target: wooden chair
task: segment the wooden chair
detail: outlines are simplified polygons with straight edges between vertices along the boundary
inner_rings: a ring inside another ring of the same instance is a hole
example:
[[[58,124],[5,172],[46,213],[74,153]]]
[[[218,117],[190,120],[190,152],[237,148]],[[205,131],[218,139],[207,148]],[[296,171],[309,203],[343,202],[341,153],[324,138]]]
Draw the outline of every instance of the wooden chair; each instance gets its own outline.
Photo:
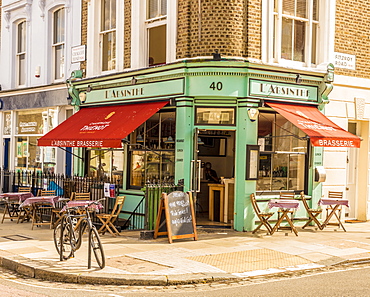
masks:
[[[343,199],[343,192],[337,191],[328,191],[328,198]],[[338,217],[341,218],[342,208],[342,206],[339,206],[338,211]],[[326,217],[328,217],[330,209],[330,207],[326,207]],[[336,223],[332,225],[337,225]],[[328,225],[330,224],[329,222]]]
[[[72,192],[71,199],[72,200],[91,200],[91,193],[89,192],[82,192],[84,193],[78,192]]]
[[[49,225],[51,230],[53,226],[52,220],[54,207],[52,205],[39,202],[41,203],[36,203],[32,205],[32,224],[31,228],[32,230],[35,225],[39,226],[42,225]],[[50,196],[56,196],[56,190],[45,190],[39,189],[37,193],[37,196],[41,196],[45,197]],[[50,221],[47,222],[43,221],[43,215],[44,217],[49,210],[50,212]]]
[[[308,214],[309,218],[305,225],[301,227],[303,229],[308,226],[312,222],[314,222],[318,227],[321,231],[323,228],[323,227],[319,220],[318,221],[318,216],[322,213],[322,209],[316,209],[310,208],[303,192],[301,192],[300,196],[302,200],[304,206]]]
[[[271,212],[261,212],[258,206],[254,193],[253,192],[250,196],[250,198],[254,211],[259,219],[260,223],[253,231],[252,233],[254,233],[259,230],[262,226],[265,226],[267,230],[270,235],[272,234],[272,227],[268,221],[273,215],[275,213]]]
[[[18,192],[22,193],[26,193],[31,192],[31,187],[25,186],[19,186],[18,188]]]
[[[110,233],[115,237],[116,235],[120,235],[114,224],[118,217],[122,209],[125,200],[125,196],[118,196],[116,199],[115,204],[111,213],[104,213],[95,215],[97,216],[102,223],[103,225],[99,228],[98,232],[104,235],[107,230]]]
[[[295,193],[293,192],[280,192],[279,199],[290,199],[294,200],[295,198]],[[288,213],[290,214],[292,221],[293,219],[293,215],[294,211],[293,210],[289,210]],[[278,220],[280,217],[281,212],[282,214],[282,210],[279,209],[278,212]]]

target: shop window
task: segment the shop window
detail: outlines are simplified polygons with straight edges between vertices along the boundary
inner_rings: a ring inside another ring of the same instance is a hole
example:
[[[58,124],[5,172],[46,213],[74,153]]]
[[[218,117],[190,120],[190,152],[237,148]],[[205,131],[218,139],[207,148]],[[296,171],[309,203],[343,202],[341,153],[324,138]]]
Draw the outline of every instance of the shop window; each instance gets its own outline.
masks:
[[[101,66],[103,71],[108,71],[116,69],[116,0],[101,0],[101,17],[100,36],[101,58],[102,63]]]
[[[15,129],[15,169],[28,170],[33,169],[45,172],[54,172],[56,164],[56,148],[46,147],[41,147],[37,146],[37,140],[38,138],[52,129],[57,125],[57,111],[53,109],[42,110],[44,109],[40,109],[36,110],[20,111],[17,114]]]
[[[305,189],[307,167],[308,149],[308,140],[305,134],[290,122],[280,115],[275,113],[260,113],[259,117],[258,132],[258,143],[260,147],[259,175],[257,183],[257,191],[277,191],[292,190],[299,192]]]
[[[174,183],[175,134],[175,112],[163,112],[156,114],[138,128],[130,135],[129,156],[128,182],[130,188],[141,188],[147,183]]]
[[[269,61],[288,64],[292,62],[308,66],[319,64],[320,44],[324,49],[323,44],[328,41],[319,42],[320,39],[327,39],[325,33],[332,24],[321,24],[320,28],[321,32],[319,32],[320,19],[328,19],[327,15],[329,14],[331,4],[325,7],[319,5],[320,1],[316,0],[280,0],[270,1],[266,0],[266,10],[263,25],[266,29],[266,36],[263,36],[263,42],[266,42],[265,50],[264,54]],[[323,57],[324,53],[320,52]]]
[[[196,110],[196,125],[235,125],[235,109],[233,108],[219,108],[201,107],[197,107]]]
[[[17,26],[17,35],[16,56],[16,60],[17,70],[16,74],[17,76],[16,80],[18,86],[24,86],[26,83],[26,21],[21,21]]]
[[[11,113],[9,112],[5,112],[4,114],[3,112],[3,117],[4,121],[3,126],[4,127],[3,130],[3,134],[6,135],[10,135],[11,133]]]
[[[123,176],[124,157],[124,153],[122,149],[118,150],[111,149],[107,150],[97,149],[88,150],[89,169],[88,176],[97,178],[102,179],[106,178],[114,181],[117,185],[122,186]]]
[[[157,65],[166,63],[166,50],[167,44],[166,40],[167,24],[167,0],[147,0],[147,9],[146,22],[148,41],[148,62],[149,66]]]
[[[60,8],[53,13],[53,41],[52,45],[54,66],[54,80],[63,79],[65,74],[65,69],[64,71],[65,65],[65,8]]]

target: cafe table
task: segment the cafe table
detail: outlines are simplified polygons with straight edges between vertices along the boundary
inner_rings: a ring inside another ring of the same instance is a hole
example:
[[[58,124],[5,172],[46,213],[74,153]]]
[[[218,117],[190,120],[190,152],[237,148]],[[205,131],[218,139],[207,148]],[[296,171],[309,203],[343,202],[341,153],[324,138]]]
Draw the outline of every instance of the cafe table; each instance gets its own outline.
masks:
[[[35,197],[31,197],[26,199],[19,207],[21,209],[25,210],[27,215],[31,215],[32,224],[31,229],[33,229],[34,225],[50,225],[50,229],[52,226],[51,222],[44,222],[42,219],[42,215],[45,210],[55,208],[55,204],[58,200],[60,196],[37,196]]]
[[[319,200],[319,204],[327,206],[329,210],[329,212],[325,220],[322,225],[322,228],[324,228],[329,224],[330,220],[333,216],[335,216],[338,222],[338,227],[342,227],[343,231],[347,232],[346,231],[340,219],[341,207],[344,206],[349,207],[349,202],[347,199],[337,198],[322,198]]]
[[[298,200],[288,199],[270,199],[268,203],[268,207],[271,208],[276,207],[280,209],[281,213],[281,215],[276,223],[272,229],[271,235],[279,229],[282,222],[285,219],[289,225],[291,230],[295,233],[296,236],[298,236],[298,232],[291,219],[289,216],[289,212],[293,210],[293,211],[297,210],[299,206],[299,202]]]
[[[5,219],[9,219],[18,218],[19,216],[18,212],[18,208],[21,203],[28,198],[33,197],[33,194],[30,192],[13,192],[9,193],[4,193],[0,194],[0,200],[5,202],[4,212],[2,220],[2,224],[4,220]]]
[[[61,213],[66,211],[66,208],[78,207],[80,209],[76,212],[80,215],[84,214],[85,213],[85,209],[83,209],[87,206],[89,206],[88,208],[89,210],[97,212],[104,208],[102,204],[100,202],[97,204],[90,204],[95,201],[93,200],[72,200],[67,202],[66,206],[63,207],[61,211]],[[80,218],[77,223],[75,227],[76,230],[82,220],[82,219],[83,218]]]

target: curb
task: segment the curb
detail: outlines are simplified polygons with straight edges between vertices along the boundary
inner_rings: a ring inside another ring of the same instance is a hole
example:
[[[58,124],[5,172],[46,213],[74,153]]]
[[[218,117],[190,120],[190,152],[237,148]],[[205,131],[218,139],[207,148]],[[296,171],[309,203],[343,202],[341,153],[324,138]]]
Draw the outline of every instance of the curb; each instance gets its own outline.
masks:
[[[301,274],[311,271],[327,269],[343,265],[353,265],[370,263],[370,258],[354,259],[350,259],[316,268],[310,268],[302,270],[279,272],[268,274],[244,277],[238,277],[229,273],[207,274],[208,273],[192,274],[168,275],[169,276],[135,274],[119,275],[104,273],[94,276],[87,272],[83,273],[65,273],[56,271],[50,264],[32,260],[16,255],[9,258],[0,255],[0,266],[7,269],[28,277],[43,280],[68,283],[82,284],[115,285],[138,286],[160,286],[183,285],[219,282],[241,281],[247,279],[254,279],[262,277],[280,277]]]

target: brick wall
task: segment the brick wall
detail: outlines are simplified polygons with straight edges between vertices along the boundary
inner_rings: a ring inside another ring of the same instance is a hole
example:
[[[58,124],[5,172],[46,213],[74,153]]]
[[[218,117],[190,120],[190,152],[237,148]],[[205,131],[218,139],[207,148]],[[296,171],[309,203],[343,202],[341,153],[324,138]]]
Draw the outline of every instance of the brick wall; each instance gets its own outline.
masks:
[[[82,1],[82,5],[81,26],[81,45],[86,45],[87,47],[87,21],[88,15],[87,11],[88,5],[87,1]],[[80,69],[86,71],[86,61],[82,62],[80,62]],[[85,77],[85,74],[84,75]]]
[[[130,68],[131,66],[131,0],[125,0],[124,23],[124,68]]]
[[[366,78],[370,78],[369,65],[370,67],[370,52],[369,48],[370,44],[370,1],[341,0],[337,0],[336,13],[335,52],[356,55],[356,70],[352,70],[337,68],[335,70],[335,74]]]
[[[226,1],[212,0],[202,0],[200,8],[201,12],[201,20],[199,24],[199,4],[198,0],[180,0],[178,6],[178,29],[177,58],[183,58],[201,56],[210,56],[217,48],[222,55],[226,56],[249,57],[260,59],[261,55],[261,0],[230,0]]]

